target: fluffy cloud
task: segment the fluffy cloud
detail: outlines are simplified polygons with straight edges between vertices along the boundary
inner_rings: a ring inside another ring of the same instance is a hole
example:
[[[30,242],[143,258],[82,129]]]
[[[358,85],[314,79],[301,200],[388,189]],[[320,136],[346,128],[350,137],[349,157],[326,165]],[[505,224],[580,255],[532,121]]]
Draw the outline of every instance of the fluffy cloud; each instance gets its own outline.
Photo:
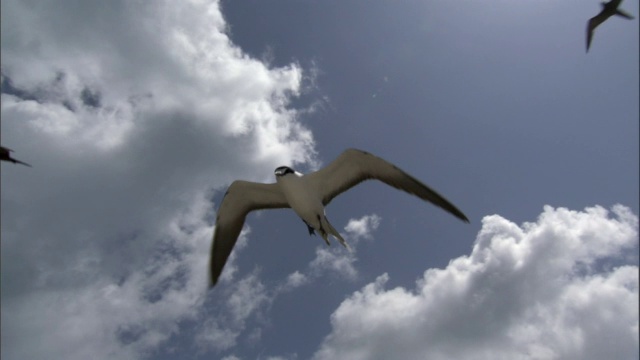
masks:
[[[2,144],[14,148],[34,168],[2,168],[2,357],[18,359],[75,359],[98,358],[136,359],[147,355],[179,331],[181,322],[196,321],[208,306],[223,305],[234,312],[227,322],[236,333],[263,302],[257,277],[245,277],[229,293],[254,296],[255,303],[206,298],[206,271],[214,218],[213,201],[233,178],[266,180],[276,166],[313,161],[313,134],[297,121],[297,115],[288,102],[302,90],[302,71],[296,64],[276,69],[246,55],[229,40],[218,2],[188,1],[131,2],[67,1],[34,4],[11,0],[2,2]],[[233,343],[233,332],[215,341]]]
[[[209,313],[206,319],[201,325],[196,337],[196,342],[202,351],[212,349],[217,351],[229,349],[236,345],[239,337],[245,329],[247,320],[273,301],[274,296],[267,293],[267,289],[259,278],[257,272],[255,272],[241,279],[229,289],[224,289],[225,292],[224,297],[226,301],[218,306],[215,313]]]
[[[216,288],[216,292],[223,291],[221,298],[227,299],[226,302],[217,305],[215,311],[209,311],[207,319],[202,322],[196,335],[196,343],[201,351],[213,350],[217,352],[233,349],[242,340],[252,341],[252,338],[260,338],[261,322],[258,318],[267,318],[263,314],[282,294],[311,283],[319,277],[327,273],[331,273],[345,279],[354,280],[358,274],[354,264],[356,260],[354,250],[356,245],[362,239],[372,239],[372,233],[378,227],[381,218],[374,214],[364,216],[359,219],[351,219],[345,227],[346,237],[352,246],[352,250],[348,251],[341,247],[331,251],[326,249],[324,243],[316,249],[316,257],[310,263],[306,273],[296,271],[288,275],[283,281],[271,288],[266,287],[260,279],[258,270],[223,289]],[[224,271],[233,274],[236,270],[234,263],[235,257],[246,245],[246,238],[242,237],[237,244],[229,264],[232,271]],[[248,333],[246,323],[250,318],[259,320],[253,326],[253,334]]]
[[[309,282],[309,277],[306,275],[298,271],[294,271],[296,272],[290,274],[287,278],[287,279],[283,288],[284,290],[288,290],[296,288],[305,284]]]
[[[485,217],[471,254],[455,259],[444,269],[428,269],[412,290],[402,288],[384,289],[389,277],[385,274],[344,300],[331,316],[332,330],[315,355],[314,359],[391,359],[630,359],[638,357],[638,266],[624,265],[626,252],[638,249],[638,219],[628,208],[618,205],[613,207],[612,216],[602,207],[588,208],[581,212],[546,206],[538,221],[519,226],[497,215]]]
[[[367,215],[359,219],[351,219],[345,227],[345,230],[354,241],[358,241],[361,239],[372,239],[372,232],[376,230],[380,224],[381,218],[375,214]]]

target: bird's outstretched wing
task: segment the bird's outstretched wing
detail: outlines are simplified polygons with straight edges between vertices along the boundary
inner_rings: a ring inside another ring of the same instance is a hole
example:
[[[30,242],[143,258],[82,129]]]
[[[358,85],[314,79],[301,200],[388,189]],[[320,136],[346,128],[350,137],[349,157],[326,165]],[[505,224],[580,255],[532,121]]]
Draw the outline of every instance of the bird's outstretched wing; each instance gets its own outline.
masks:
[[[587,26],[587,38],[586,40],[587,44],[586,48],[587,52],[589,50],[595,28],[597,27],[610,17],[612,15],[608,15],[605,11],[600,12],[600,13],[589,20]]]
[[[272,208],[285,208],[289,207],[285,197],[276,184],[266,184],[243,181],[234,181],[228,189],[218,210],[210,258],[209,286],[211,287],[215,285],[232,250],[242,229],[246,216],[252,210]]]
[[[14,151],[10,149],[2,146],[0,146],[0,160],[5,161],[11,162],[15,164],[17,163],[22,164],[26,166],[31,167],[31,165],[11,157],[10,153]]]
[[[31,165],[22,161],[12,158],[11,161],[14,163],[16,163],[24,165],[29,167],[33,167]]]
[[[396,188],[430,202],[452,214],[465,222],[469,221],[464,214],[446,199],[430,188],[392,164],[367,152],[355,149],[347,149],[338,158],[319,171],[304,176],[320,195],[324,206],[338,195],[365,180],[376,179]]]

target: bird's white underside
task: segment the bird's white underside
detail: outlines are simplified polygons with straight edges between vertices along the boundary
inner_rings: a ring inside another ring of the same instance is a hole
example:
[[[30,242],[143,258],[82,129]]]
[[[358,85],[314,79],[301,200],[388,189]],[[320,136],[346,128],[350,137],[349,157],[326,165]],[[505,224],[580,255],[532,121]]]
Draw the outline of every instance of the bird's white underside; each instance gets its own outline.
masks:
[[[318,192],[309,181],[308,177],[296,174],[287,174],[289,175],[277,177],[277,182],[281,189],[289,205],[296,213],[300,217],[308,224],[318,230],[320,226],[318,215],[322,216],[325,214],[322,202]]]

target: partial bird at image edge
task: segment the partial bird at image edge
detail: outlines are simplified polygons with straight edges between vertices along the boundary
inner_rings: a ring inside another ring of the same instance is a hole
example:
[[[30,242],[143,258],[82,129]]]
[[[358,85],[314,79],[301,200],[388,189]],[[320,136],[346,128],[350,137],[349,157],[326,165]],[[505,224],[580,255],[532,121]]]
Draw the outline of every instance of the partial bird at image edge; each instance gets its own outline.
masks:
[[[10,149],[3,146],[0,146],[0,160],[14,163],[15,164],[21,164],[29,167],[33,167],[31,165],[22,161],[16,159],[12,157],[10,153],[14,151]]]
[[[589,20],[587,24],[586,45],[586,52],[588,52],[590,48],[593,36],[594,31],[598,26],[611,17],[616,15],[633,21],[634,17],[618,8],[622,0],[612,0],[606,3],[604,2],[601,3],[602,8],[601,12]]]

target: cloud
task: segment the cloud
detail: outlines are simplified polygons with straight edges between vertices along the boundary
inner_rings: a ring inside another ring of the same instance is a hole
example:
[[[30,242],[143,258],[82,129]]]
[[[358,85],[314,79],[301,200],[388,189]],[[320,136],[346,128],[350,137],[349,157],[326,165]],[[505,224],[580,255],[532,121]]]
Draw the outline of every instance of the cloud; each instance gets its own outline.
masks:
[[[209,312],[206,317],[206,320],[201,324],[195,340],[201,351],[204,351],[212,349],[218,351],[230,349],[236,345],[239,337],[245,330],[247,320],[273,301],[274,296],[268,293],[266,288],[259,278],[257,271],[254,272],[238,281],[229,289],[223,289],[225,302],[215,307],[215,312]]]
[[[580,212],[546,206],[537,221],[519,226],[498,215],[485,216],[471,254],[452,260],[445,269],[428,269],[412,290],[403,288],[384,289],[389,277],[385,274],[344,300],[331,316],[332,330],[315,354],[313,359],[390,359],[629,359],[638,357],[638,267],[624,264],[628,250],[638,251],[638,218],[626,207],[615,205],[611,214],[598,205]]]
[[[222,359],[223,360],[241,360],[240,358],[234,355],[229,355],[231,356],[227,356]]]
[[[241,341],[258,342],[262,330],[261,326],[268,322],[262,314],[284,293],[313,282],[318,277],[326,272],[330,272],[347,279],[352,280],[357,276],[357,271],[354,266],[356,259],[353,251],[349,252],[341,247],[333,252],[319,247],[316,252],[317,256],[309,265],[307,273],[296,271],[288,275],[282,282],[271,287],[266,287],[260,279],[258,270],[243,278],[234,282],[229,282],[229,287],[221,290],[225,293],[218,298],[227,300],[214,307],[216,311],[209,311],[207,318],[201,325],[196,335],[196,342],[201,352],[212,350],[219,352],[232,349]],[[347,232],[347,239],[355,246],[361,238],[371,239],[372,233],[378,226],[380,222],[380,216],[373,214],[364,216],[359,219],[351,219],[345,228]],[[248,334],[246,323],[251,318],[259,321],[252,324],[252,333]],[[246,245],[238,244],[234,250],[235,255]],[[231,274],[238,270],[231,260]],[[296,358],[295,353],[292,358]]]
[[[355,240],[358,240],[362,238],[368,239],[372,239],[372,232],[376,230],[380,224],[381,218],[375,214],[364,216],[359,219],[351,219],[345,227],[345,231]]]
[[[180,331],[182,322],[201,324],[199,320],[209,307],[224,303],[220,298],[210,299],[206,290],[206,271],[215,215],[214,206],[221,192],[234,178],[265,181],[277,165],[314,162],[313,134],[297,121],[298,112],[290,107],[290,100],[301,93],[302,69],[295,64],[275,69],[245,54],[229,40],[219,2],[185,1],[136,2],[64,1],[33,7],[19,0],[2,2],[2,143],[20,152],[21,158],[33,164],[32,172],[2,170],[2,358],[61,359],[107,358],[136,359],[147,356]],[[267,300],[241,287],[231,287],[231,294],[255,295],[257,304],[236,301],[223,304],[234,313],[223,325],[236,324],[226,331],[235,331]],[[257,292],[260,282],[255,276],[238,281]],[[218,343],[233,342],[231,335],[221,333]]]
[[[309,277],[306,275],[298,271],[294,271],[296,272],[292,273],[288,276],[284,286],[284,289],[288,289],[287,290],[296,288],[305,284],[309,282]]]

